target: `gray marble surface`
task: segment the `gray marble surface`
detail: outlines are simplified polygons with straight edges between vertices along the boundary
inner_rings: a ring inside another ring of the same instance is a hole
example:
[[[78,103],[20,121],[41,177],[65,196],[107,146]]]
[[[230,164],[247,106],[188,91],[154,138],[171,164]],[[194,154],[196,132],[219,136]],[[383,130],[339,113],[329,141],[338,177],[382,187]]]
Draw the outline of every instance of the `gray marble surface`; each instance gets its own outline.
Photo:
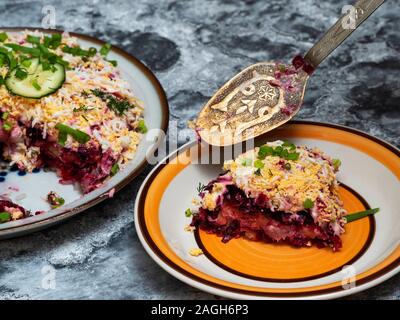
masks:
[[[327,1],[305,0],[234,1],[230,0],[206,1],[195,0],[177,1],[144,0],[140,1],[2,1],[0,3],[0,26],[21,26],[40,27],[43,16],[42,11],[43,5],[52,5],[56,10],[57,28],[89,34],[118,45],[140,58],[156,73],[168,95],[171,111],[171,121],[177,121],[180,128],[185,128],[187,120],[192,118],[218,87],[240,70],[254,62],[276,58],[289,61],[298,51],[304,53],[322,33],[333,23],[348,0]],[[134,201],[138,188],[151,168],[147,168],[141,175],[113,198],[56,227],[21,238],[0,242],[0,299],[211,299],[215,297],[192,288],[171,277],[154,263],[142,249],[135,231],[133,219]],[[296,118],[301,119],[319,120],[352,126],[400,146],[400,80],[398,76],[400,68],[400,20],[398,14],[398,2],[389,0],[325,62],[310,80],[304,106]],[[350,299],[399,299],[400,274],[376,287],[350,297]],[[49,266],[55,270],[55,283],[46,286],[46,278]]]

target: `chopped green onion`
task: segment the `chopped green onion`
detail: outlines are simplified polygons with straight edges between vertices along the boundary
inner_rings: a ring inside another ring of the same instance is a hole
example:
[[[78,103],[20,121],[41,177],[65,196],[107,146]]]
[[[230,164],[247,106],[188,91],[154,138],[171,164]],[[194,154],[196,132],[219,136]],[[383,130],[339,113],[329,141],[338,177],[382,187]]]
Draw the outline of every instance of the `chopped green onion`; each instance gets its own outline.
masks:
[[[10,48],[14,51],[32,55],[32,57],[39,57],[41,53],[39,49],[37,48],[35,48],[27,47],[11,43],[6,43],[5,46]]]
[[[313,208],[314,204],[314,203],[311,199],[307,198],[304,202],[303,205],[305,209],[309,209]]]
[[[110,51],[111,49],[111,45],[112,44],[106,43],[101,47],[100,52],[100,54],[104,57],[106,57]]]
[[[264,162],[262,160],[258,159],[254,161],[254,167],[258,169],[262,169],[264,166]]]
[[[50,37],[46,36],[44,38],[43,45],[52,49],[55,49],[59,47],[61,43],[62,38],[61,34],[54,34]]]
[[[299,155],[301,154],[294,152],[293,153],[289,153],[286,158],[288,160],[290,160],[294,161],[299,159]]]
[[[148,130],[144,120],[142,118],[138,123],[138,127],[137,127],[139,131],[139,132],[144,133],[146,133]]]
[[[26,37],[26,41],[33,44],[39,44],[40,42],[40,37],[29,35]]]
[[[47,200],[50,204],[53,209],[57,208],[65,204],[65,202],[64,198],[60,197],[56,192],[52,191],[50,191],[47,196]]]
[[[119,167],[118,163],[114,163],[112,167],[110,173],[111,171],[111,176],[113,176],[119,171]]]
[[[79,142],[79,143],[83,144],[89,141],[90,140],[90,136],[84,132],[77,129],[74,129],[66,125],[59,123],[54,127],[59,131],[58,141],[60,145],[64,146],[67,139],[67,135],[69,135],[73,137],[75,141]]]
[[[5,212],[1,212],[0,215],[0,223],[3,223],[11,220],[11,214],[9,212],[3,211]]]
[[[2,58],[3,63],[6,62],[9,66],[9,70],[10,70],[14,69],[17,65],[17,61],[9,50],[4,47],[0,47],[0,54]]]
[[[274,148],[270,146],[264,145],[259,148],[258,154],[258,158],[261,159],[265,159],[267,155],[268,156],[275,156],[283,158],[287,160],[298,160],[300,154],[293,151],[297,148],[296,147],[293,143],[288,142],[284,142],[281,146],[278,146]]]
[[[86,50],[82,49],[78,46],[74,47],[70,47],[66,45],[64,45],[62,49],[63,52],[68,53],[74,56],[90,57],[94,56],[97,52],[97,49],[93,47],[89,48],[89,50]]]
[[[363,218],[376,213],[381,209],[377,208],[373,208],[375,209],[371,209],[355,213],[345,216],[343,217],[345,218],[347,223]]]
[[[2,127],[4,127],[2,128],[6,131],[11,131],[12,127],[12,125],[8,122],[4,122]]]
[[[192,216],[192,212],[190,208],[189,208],[185,210],[185,216],[188,217]]]
[[[340,168],[339,167],[341,166],[341,160],[339,159],[332,159],[332,163],[334,167],[336,170]]]
[[[7,120],[8,117],[10,113],[8,112],[4,112],[2,115],[2,120]]]
[[[93,56],[97,53],[97,49],[93,47],[90,47],[88,50],[89,56]]]
[[[18,79],[23,80],[27,78],[28,74],[29,73],[25,70],[27,69],[17,68],[15,74],[15,75]]]
[[[0,35],[0,42],[3,42],[8,39],[8,35],[4,32],[1,32]]]
[[[284,150],[282,146],[278,146],[276,147],[275,147],[273,151],[273,155],[280,156],[282,155],[283,150]]]
[[[286,66],[284,64],[280,64],[278,67],[279,71],[284,72],[286,71]]]
[[[32,86],[37,90],[39,90],[37,91],[41,90],[41,87],[37,81],[37,79],[34,79],[32,82]]]
[[[118,65],[118,64],[116,60],[107,60],[106,58],[106,62],[107,61],[115,67]]]
[[[258,158],[261,159],[266,159],[264,158],[268,155],[272,155],[273,153],[273,148],[269,146],[265,145],[264,145],[260,147],[258,153]]]
[[[21,63],[24,67],[29,68],[31,66],[32,62],[31,60],[27,59],[25,61],[24,59]]]
[[[57,208],[63,205],[64,203],[65,205],[65,199],[61,197],[58,197],[54,199],[55,204],[52,205],[52,208]]]
[[[295,150],[296,148],[296,146],[292,143],[288,141],[285,141],[282,145],[282,147],[285,147],[289,149],[290,150]]]

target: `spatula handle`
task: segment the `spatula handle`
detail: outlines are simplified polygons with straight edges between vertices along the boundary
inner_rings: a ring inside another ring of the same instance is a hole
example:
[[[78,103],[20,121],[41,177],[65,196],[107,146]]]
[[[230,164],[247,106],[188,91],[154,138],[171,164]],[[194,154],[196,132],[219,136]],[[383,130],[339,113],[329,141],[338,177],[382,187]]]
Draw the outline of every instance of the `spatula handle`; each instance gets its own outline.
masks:
[[[381,5],[383,4],[384,0],[359,0],[353,6],[355,10],[344,14],[339,19],[323,36],[307,53],[304,58],[306,62],[315,68],[335,49],[356,29]],[[352,20],[351,18],[352,13],[354,18]]]

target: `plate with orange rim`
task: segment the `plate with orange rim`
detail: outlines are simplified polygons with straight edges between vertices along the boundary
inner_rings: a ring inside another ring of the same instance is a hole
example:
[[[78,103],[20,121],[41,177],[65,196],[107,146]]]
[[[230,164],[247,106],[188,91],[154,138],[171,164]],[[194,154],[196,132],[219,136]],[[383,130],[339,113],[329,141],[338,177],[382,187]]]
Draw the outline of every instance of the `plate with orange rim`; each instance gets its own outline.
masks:
[[[253,147],[275,139],[288,140],[296,144],[319,148],[333,157],[341,159],[342,165],[337,177],[340,183],[340,195],[348,212],[351,213],[377,207],[381,208],[378,214],[347,224],[342,239],[343,247],[335,253],[329,248],[297,248],[287,245],[251,241],[241,238],[222,243],[221,238],[201,230],[185,231],[185,227],[192,221],[184,213],[188,207],[193,207],[192,201],[197,195],[196,187],[201,183],[206,184],[222,172],[222,163],[244,151],[243,147],[219,149],[197,142],[190,142],[171,154],[157,165],[143,183],[136,199],[135,222],[139,237],[147,253],[165,270],[185,283],[207,292],[229,298],[242,299],[330,299],[352,294],[369,288],[391,277],[400,270],[400,221],[399,217],[400,197],[400,150],[385,142],[360,131],[339,125],[302,121],[293,121],[255,140]],[[203,255],[192,256],[189,252],[194,248],[202,249]]]

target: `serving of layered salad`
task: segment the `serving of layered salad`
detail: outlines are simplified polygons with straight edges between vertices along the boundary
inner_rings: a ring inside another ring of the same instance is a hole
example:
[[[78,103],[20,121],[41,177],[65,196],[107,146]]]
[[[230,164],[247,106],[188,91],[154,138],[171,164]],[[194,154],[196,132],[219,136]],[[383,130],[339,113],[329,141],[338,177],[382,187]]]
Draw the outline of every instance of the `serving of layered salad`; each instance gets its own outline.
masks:
[[[17,166],[20,171],[29,172],[45,166],[56,170],[62,184],[78,183],[85,194],[102,185],[107,178],[115,174],[122,166],[133,158],[142,136],[147,130],[143,117],[143,104],[133,95],[126,80],[122,79],[116,62],[106,58],[112,46],[106,44],[99,50],[93,47],[83,48],[79,45],[78,40],[67,33],[47,35],[39,32],[6,33],[0,31],[0,151],[2,159],[9,162],[10,166]],[[16,205],[4,204],[2,199],[0,211],[8,212],[23,209]],[[25,215],[11,214],[12,219],[20,218]]]
[[[193,217],[191,225],[222,237],[223,242],[242,236],[250,240],[270,242],[285,242],[294,246],[310,246],[314,244],[320,247],[330,246],[336,252],[342,245],[340,237],[344,230],[346,211],[339,196],[339,187],[336,176],[341,160],[333,159],[317,148],[312,149],[302,146],[297,146],[289,142],[275,141],[256,148],[238,156],[235,160],[229,160],[224,163],[225,172],[205,186],[199,186],[198,190],[200,198],[198,211],[193,213]]]

